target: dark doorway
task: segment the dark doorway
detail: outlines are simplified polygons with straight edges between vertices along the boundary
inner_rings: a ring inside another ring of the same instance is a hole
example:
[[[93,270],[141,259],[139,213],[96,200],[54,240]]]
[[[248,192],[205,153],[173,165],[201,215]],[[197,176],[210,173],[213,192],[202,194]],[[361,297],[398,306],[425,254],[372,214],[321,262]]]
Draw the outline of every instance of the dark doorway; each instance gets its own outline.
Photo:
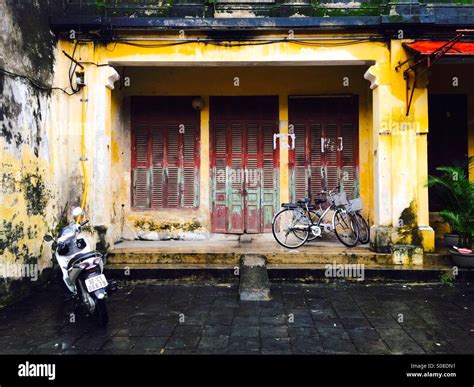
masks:
[[[468,140],[467,117],[467,96],[464,94],[430,94],[428,99],[429,105],[429,122],[428,145],[428,174],[435,175],[441,173],[435,170],[437,167],[458,165],[464,167],[466,175],[468,172]],[[429,210],[433,212],[439,211],[445,207],[442,196],[438,187],[431,187],[429,190]]]

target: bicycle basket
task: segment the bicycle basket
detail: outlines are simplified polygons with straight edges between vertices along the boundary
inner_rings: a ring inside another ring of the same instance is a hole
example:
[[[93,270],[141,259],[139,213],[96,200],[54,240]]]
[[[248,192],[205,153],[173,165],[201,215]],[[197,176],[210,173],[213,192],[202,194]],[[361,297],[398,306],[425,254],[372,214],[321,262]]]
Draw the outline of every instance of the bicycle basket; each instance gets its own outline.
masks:
[[[357,199],[350,200],[348,206],[347,205],[347,210],[350,212],[354,212],[362,210],[362,203],[360,198],[355,198]]]
[[[348,204],[348,203],[345,192],[342,192],[332,195],[331,200],[335,206],[344,206]]]

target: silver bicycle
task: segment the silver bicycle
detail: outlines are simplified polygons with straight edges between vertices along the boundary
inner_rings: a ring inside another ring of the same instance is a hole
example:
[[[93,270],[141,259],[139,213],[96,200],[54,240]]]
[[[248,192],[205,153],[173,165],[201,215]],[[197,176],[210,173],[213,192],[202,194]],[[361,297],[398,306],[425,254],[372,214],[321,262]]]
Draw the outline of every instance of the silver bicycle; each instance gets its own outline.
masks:
[[[275,238],[280,245],[287,248],[297,248],[301,246],[309,240],[313,240],[321,236],[323,232],[334,232],[341,243],[349,247],[355,246],[359,241],[359,229],[357,220],[355,215],[347,211],[346,207],[348,203],[344,192],[339,192],[335,193],[334,190],[320,192],[326,196],[330,205],[323,211],[321,204],[327,201],[323,199],[316,199],[315,203],[320,206],[318,210],[311,205],[308,198],[299,199],[296,203],[282,203],[283,208],[274,216],[272,224],[272,231]],[[325,223],[325,219],[330,217],[330,221]],[[340,187],[335,187],[338,192]],[[330,214],[332,211],[332,218]]]

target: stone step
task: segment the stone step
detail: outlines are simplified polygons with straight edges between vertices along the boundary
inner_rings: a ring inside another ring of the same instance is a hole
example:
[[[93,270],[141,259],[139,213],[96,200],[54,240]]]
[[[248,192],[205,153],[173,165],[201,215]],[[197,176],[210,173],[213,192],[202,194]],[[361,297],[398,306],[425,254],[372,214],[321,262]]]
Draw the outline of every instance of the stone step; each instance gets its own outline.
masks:
[[[133,281],[138,280],[182,280],[211,282],[239,282],[239,267],[229,264],[206,265],[181,263],[175,264],[110,264],[106,265],[106,275],[119,280]],[[451,267],[444,265],[423,265],[417,266],[397,265],[364,265],[364,281],[401,281],[424,282],[441,282],[441,276],[446,276],[452,272]],[[304,282],[310,282],[342,280],[338,277],[326,277],[327,264],[267,264],[268,276],[271,282],[293,281]],[[474,281],[474,270],[459,269],[459,274],[455,280],[459,281]],[[346,279],[354,281],[359,281],[356,277]]]
[[[207,248],[186,248],[182,246],[151,248],[153,247],[144,247],[116,248],[109,253],[108,262],[112,264],[180,264],[215,265],[239,265],[240,256],[244,254],[259,254],[264,256],[269,264],[303,264],[352,263],[356,263],[368,265],[393,265],[397,263],[391,254],[384,254],[372,252],[367,248],[358,248],[349,249],[342,247],[321,247],[308,249],[304,248],[293,250],[276,248],[272,249],[265,246],[256,246],[249,243],[250,248],[243,248],[239,245],[233,246],[223,246],[216,248],[211,246]],[[449,255],[441,254],[425,254],[423,258],[423,265],[452,265]]]

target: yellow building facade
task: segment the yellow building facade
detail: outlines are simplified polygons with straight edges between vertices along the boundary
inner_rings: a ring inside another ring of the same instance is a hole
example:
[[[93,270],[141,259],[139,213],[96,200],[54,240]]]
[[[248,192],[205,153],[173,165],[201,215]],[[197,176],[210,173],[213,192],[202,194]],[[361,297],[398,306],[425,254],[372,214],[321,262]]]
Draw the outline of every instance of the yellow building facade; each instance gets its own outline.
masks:
[[[214,194],[212,155],[212,100],[216,97],[274,96],[277,102],[277,134],[287,135],[292,124],[289,115],[289,101],[295,97],[314,97],[315,104],[321,98],[357,97],[356,144],[357,157],[352,184],[357,188],[353,194],[362,198],[364,215],[372,226],[372,247],[383,252],[392,244],[421,242],[426,252],[434,249],[435,234],[429,223],[428,190],[426,186],[428,171],[427,143],[429,138],[428,103],[429,82],[425,79],[418,83],[409,112],[406,116],[407,99],[403,68],[396,69],[397,65],[407,59],[407,51],[402,47],[403,40],[392,40],[388,43],[356,40],[350,36],[340,36],[338,40],[315,35],[306,35],[296,42],[280,40],[286,36],[273,36],[275,43],[241,45],[237,44],[215,45],[196,41],[199,36],[187,36],[181,41],[173,35],[152,35],[157,41],[150,41],[150,36],[106,44],[60,40],[58,51],[72,52],[76,44],[75,59],[84,65],[85,83],[81,93],[73,96],[57,95],[53,101],[55,126],[68,135],[67,165],[70,171],[80,171],[81,131],[84,126],[84,146],[86,158],[87,209],[93,224],[106,226],[110,242],[123,238],[146,238],[151,234],[170,233],[204,235],[213,231]],[[197,202],[192,208],[136,208],[133,203],[132,145],[133,98],[140,97],[197,97],[201,104],[199,108],[198,155],[199,164]],[[278,137],[278,160],[275,204],[295,199],[291,151]],[[70,59],[58,53],[55,76],[56,83],[66,86]],[[442,77],[450,75],[440,70],[434,86],[444,92]],[[461,73],[467,70],[461,66],[452,65],[450,70]],[[317,37],[316,43],[303,40]],[[462,87],[469,92],[467,81]],[[473,147],[470,135],[470,153]]]

